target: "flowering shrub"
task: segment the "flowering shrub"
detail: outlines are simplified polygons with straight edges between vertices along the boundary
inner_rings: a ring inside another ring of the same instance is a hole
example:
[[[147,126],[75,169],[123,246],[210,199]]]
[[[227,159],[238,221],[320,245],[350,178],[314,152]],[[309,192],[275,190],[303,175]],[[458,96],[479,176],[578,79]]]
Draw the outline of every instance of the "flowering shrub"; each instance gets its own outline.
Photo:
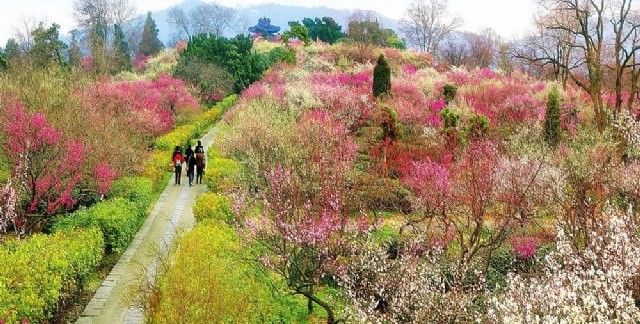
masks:
[[[172,78],[167,75],[163,75],[153,81],[119,82],[115,83],[109,82],[98,83],[86,91],[84,99],[86,107],[104,116],[126,116],[126,123],[130,129],[136,130],[145,136],[157,136],[167,132],[171,129],[178,113],[198,109],[197,101],[189,94],[181,80]]]
[[[529,259],[533,257],[536,252],[536,248],[540,242],[539,238],[532,236],[521,236],[519,237],[511,237],[510,242],[512,247],[517,256],[525,259]]]
[[[609,208],[607,223],[600,223],[597,228],[597,236],[581,251],[573,247],[573,237],[567,235],[561,227],[557,231],[557,249],[546,256],[544,272],[539,276],[532,277],[510,274],[504,293],[492,299],[489,314],[494,321],[505,322],[547,323],[552,322],[581,323],[627,323],[640,321],[640,311],[636,306],[628,285],[640,267],[640,243],[636,233],[637,229],[630,212],[619,216]]]
[[[480,316],[477,309],[474,310],[473,301],[482,289],[482,278],[476,284],[467,286],[464,290],[447,275],[448,271],[455,272],[443,257],[442,250],[437,248],[429,248],[420,240],[408,242],[407,247],[391,255],[388,248],[379,246],[371,242],[362,243],[352,248],[352,254],[342,265],[338,272],[337,279],[344,292],[348,304],[345,310],[345,317],[357,322],[380,323],[414,322],[419,323],[446,323],[472,321]]]

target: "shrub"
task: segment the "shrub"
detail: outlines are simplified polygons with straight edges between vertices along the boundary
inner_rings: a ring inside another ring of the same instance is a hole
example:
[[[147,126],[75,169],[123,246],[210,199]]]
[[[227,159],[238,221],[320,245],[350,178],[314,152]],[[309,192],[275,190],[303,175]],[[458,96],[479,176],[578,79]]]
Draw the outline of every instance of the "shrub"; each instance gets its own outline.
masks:
[[[443,96],[447,105],[451,103],[455,98],[456,93],[458,88],[454,85],[450,84],[445,84],[443,87]]]
[[[220,100],[233,91],[233,78],[230,74],[217,64],[205,61],[197,57],[190,58],[192,59],[187,59],[176,67],[174,75],[184,80],[194,86],[198,90],[199,96],[204,102],[210,103],[215,102]]]
[[[272,49],[269,53],[269,61],[273,64],[280,62],[286,63],[288,64],[295,65],[297,62],[296,54],[294,50],[283,47],[277,47]]]
[[[142,224],[144,218],[138,213],[136,204],[123,198],[117,198],[101,202],[89,208],[79,210],[59,220],[54,226],[54,232],[64,232],[71,230],[95,227],[100,229],[104,237],[105,246],[107,253],[120,253],[126,248],[137,232]]]
[[[547,108],[545,116],[544,129],[544,136],[545,140],[549,145],[553,146],[557,146],[560,140],[560,116],[559,105],[560,97],[558,90],[555,85],[551,90],[548,96],[547,103]]]
[[[4,246],[0,245],[0,322],[13,323],[20,322],[25,319],[30,322],[36,323],[45,322],[51,318],[60,303],[69,299],[77,293],[90,273],[94,271],[101,259],[104,248],[104,241],[99,231],[95,229],[65,232],[48,235],[36,234],[27,240]]]
[[[240,170],[238,162],[233,160],[219,157],[211,157],[211,153],[206,166],[204,177],[205,182],[212,191],[219,192],[232,187],[234,180],[239,174]]]
[[[233,219],[233,213],[231,209],[230,203],[227,197],[220,194],[208,192],[197,197],[196,201],[193,208],[193,212],[195,219],[199,222],[209,219],[225,222],[232,225]]]
[[[152,201],[153,197],[153,184],[151,180],[143,177],[125,177],[114,182],[112,187],[110,196],[114,198],[123,198],[135,203],[138,211],[143,218]]]
[[[384,94],[390,94],[391,88],[391,70],[383,54],[381,54],[378,59],[376,67],[374,68],[373,77],[373,95],[378,98]]]
[[[467,130],[467,134],[470,138],[474,138],[478,139],[486,135],[488,131],[489,127],[489,120],[486,116],[480,115],[473,115],[469,117],[469,124]]]
[[[171,259],[172,263],[160,268],[166,269],[160,275],[146,299],[153,302],[143,306],[147,319],[154,323],[174,323],[178,322],[201,323],[264,322],[271,303],[267,286],[255,279],[261,276],[251,263],[244,262],[242,257],[248,257],[246,250],[240,242],[232,228],[214,221],[206,221],[199,224],[190,232],[181,237],[174,246]]]

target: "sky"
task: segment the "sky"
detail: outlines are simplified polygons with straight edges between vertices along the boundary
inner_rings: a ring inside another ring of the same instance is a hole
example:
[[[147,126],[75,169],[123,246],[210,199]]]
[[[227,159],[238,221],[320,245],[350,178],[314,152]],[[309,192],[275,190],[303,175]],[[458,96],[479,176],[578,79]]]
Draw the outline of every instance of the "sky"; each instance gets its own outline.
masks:
[[[492,28],[500,35],[506,38],[521,36],[530,28],[533,13],[535,9],[534,0],[449,0],[449,11],[451,15],[462,18],[464,23],[461,29],[476,32],[488,27]],[[73,17],[73,0],[0,0],[0,46],[4,46],[6,40],[14,35],[24,21],[44,21],[48,23],[58,22],[63,34],[76,27]],[[342,9],[354,9],[373,10],[394,19],[400,19],[412,0],[320,0],[316,1],[300,0],[218,0],[217,3],[228,6],[235,7],[261,3],[275,3],[313,7],[320,6]],[[182,2],[184,0],[129,0],[141,14],[149,11],[157,11]]]

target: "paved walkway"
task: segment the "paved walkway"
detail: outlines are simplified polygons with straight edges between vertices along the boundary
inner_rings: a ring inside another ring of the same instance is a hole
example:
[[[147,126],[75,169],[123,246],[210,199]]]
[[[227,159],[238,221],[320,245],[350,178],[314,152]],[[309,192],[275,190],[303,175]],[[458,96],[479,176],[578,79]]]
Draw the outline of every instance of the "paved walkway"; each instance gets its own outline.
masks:
[[[148,217],[128,248],[123,254],[76,322],[77,324],[94,323],[143,323],[144,319],[141,310],[125,304],[124,300],[130,292],[128,288],[138,280],[143,266],[149,268],[154,272],[153,256],[158,247],[165,250],[171,245],[177,232],[184,231],[191,229],[195,221],[192,211],[192,207],[196,197],[206,191],[206,186],[202,184],[189,187],[187,178],[183,171],[182,186],[175,186],[173,176]],[[207,151],[217,131],[217,127],[215,127],[202,138],[202,143]]]

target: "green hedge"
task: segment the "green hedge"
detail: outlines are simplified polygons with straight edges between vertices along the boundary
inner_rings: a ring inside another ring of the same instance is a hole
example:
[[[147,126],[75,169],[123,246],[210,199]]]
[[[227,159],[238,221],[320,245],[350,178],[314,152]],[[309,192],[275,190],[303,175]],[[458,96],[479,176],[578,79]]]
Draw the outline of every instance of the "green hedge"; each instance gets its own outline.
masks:
[[[104,242],[101,234],[96,228],[78,231],[61,232],[51,235],[36,234],[26,240],[6,245],[0,245],[0,322],[15,323],[25,319],[32,323],[44,322],[52,317],[60,303],[75,296],[87,278],[98,266],[104,250]]]
[[[125,177],[114,181],[109,197],[112,198],[123,198],[135,203],[138,211],[144,217],[153,200],[153,184],[151,180],[143,177]]]
[[[104,239],[107,253],[119,253],[124,251],[139,229],[144,220],[144,213],[139,212],[135,203],[123,198],[116,198],[100,202],[89,208],[79,210],[61,219],[54,224],[54,231],[57,232],[86,228],[96,227],[102,232]]]
[[[148,301],[154,301],[153,314],[147,314],[150,323],[242,323],[265,322],[271,300],[267,286],[259,281],[260,275],[252,262],[243,261],[243,257],[249,257],[233,229],[225,224],[214,221],[206,221],[199,224],[190,232],[179,238],[174,247],[171,257],[171,265],[160,277],[156,283],[156,289],[151,290]]]
[[[198,222],[209,219],[224,222],[228,224],[233,224],[233,212],[232,212],[229,199],[224,195],[208,192],[197,197],[196,201],[193,208],[193,213],[195,218]]]
[[[234,160],[221,157],[215,149],[210,149],[207,155],[207,163],[204,175],[204,181],[210,189],[215,192],[221,192],[225,189],[229,189],[234,184],[236,177],[238,177],[240,173],[240,168],[238,162]]]

